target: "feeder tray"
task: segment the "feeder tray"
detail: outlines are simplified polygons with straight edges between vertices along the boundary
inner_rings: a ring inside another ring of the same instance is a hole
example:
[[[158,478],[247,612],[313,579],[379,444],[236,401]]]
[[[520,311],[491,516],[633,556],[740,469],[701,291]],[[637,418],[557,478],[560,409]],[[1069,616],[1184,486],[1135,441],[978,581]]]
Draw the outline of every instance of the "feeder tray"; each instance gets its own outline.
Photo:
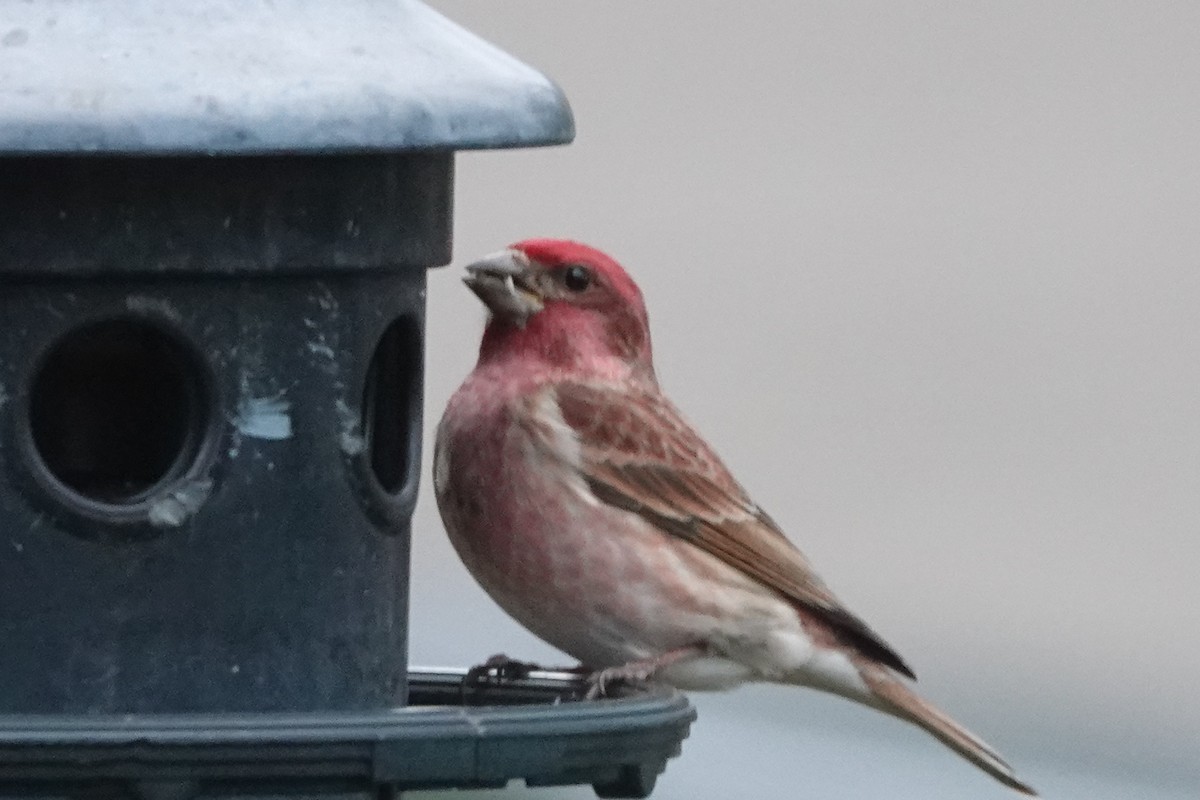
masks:
[[[0,715],[0,792],[11,795],[95,793],[100,786],[135,797],[181,800],[198,795],[259,795],[367,792],[382,798],[395,791],[445,787],[498,788],[517,778],[532,786],[591,784],[600,797],[639,798],[648,796],[668,759],[677,755],[696,712],[679,692],[657,685],[620,687],[614,697],[596,701],[580,700],[581,684],[576,676],[545,672],[502,684],[483,682],[463,690],[464,669],[417,669],[409,672],[410,706],[380,712],[109,715]]]

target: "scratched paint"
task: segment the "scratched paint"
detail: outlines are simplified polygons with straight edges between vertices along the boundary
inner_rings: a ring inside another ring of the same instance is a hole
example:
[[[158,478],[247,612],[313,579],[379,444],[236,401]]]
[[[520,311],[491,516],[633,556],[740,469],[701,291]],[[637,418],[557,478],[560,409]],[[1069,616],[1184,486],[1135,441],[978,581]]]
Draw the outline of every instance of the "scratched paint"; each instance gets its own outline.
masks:
[[[181,318],[178,310],[167,300],[163,298],[140,295],[131,295],[126,298],[126,307],[131,311],[144,314],[156,314],[177,321]]]
[[[351,457],[362,453],[366,448],[366,443],[361,428],[360,415],[353,410],[344,399],[339,398],[336,402],[335,406],[340,425],[340,431],[339,444],[344,454]]]
[[[213,484],[209,478],[203,478],[188,483],[156,498],[150,504],[148,517],[151,524],[157,527],[180,527],[200,509],[211,493]]]
[[[311,341],[306,343],[307,349],[314,355],[322,357],[326,359],[333,360],[335,356],[333,349],[323,341]]]
[[[244,396],[239,399],[237,412],[232,422],[237,430],[246,437],[273,441],[288,440],[293,434],[290,411],[291,405],[282,395],[268,397],[252,397]]]

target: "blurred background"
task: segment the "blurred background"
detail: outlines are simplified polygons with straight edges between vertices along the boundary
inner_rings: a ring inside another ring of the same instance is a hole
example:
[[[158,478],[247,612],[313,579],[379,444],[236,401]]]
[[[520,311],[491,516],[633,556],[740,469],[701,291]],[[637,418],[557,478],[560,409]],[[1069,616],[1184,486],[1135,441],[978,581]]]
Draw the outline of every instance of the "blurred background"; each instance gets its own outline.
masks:
[[[455,265],[430,274],[426,453],[444,403],[473,365],[484,311],[460,283],[462,263],[524,237],[575,237],[612,252],[637,277],[647,297],[661,382],[758,500],[811,556],[835,591],[911,662],[924,692],[996,746],[1049,798],[1195,798],[1200,790],[1200,580],[1200,5],[1184,3],[728,3],[687,1],[559,3],[542,0],[433,0],[434,7],[559,81],[577,114],[578,141],[566,148],[462,155],[458,160]],[[655,798],[1000,798],[1012,795],[913,727],[813,691],[760,686],[725,695],[694,695],[701,717],[659,784]],[[513,623],[476,587],[445,539],[427,478],[415,523],[411,659],[416,664],[469,666],[496,652],[555,664],[564,659]],[[587,798],[591,791],[512,788],[508,797]]]

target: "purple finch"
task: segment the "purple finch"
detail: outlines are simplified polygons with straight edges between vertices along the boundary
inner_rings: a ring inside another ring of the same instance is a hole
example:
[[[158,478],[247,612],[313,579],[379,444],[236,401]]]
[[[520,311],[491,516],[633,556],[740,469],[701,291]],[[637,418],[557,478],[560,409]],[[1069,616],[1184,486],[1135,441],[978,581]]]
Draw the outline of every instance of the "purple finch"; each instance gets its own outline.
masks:
[[[683,689],[724,689],[752,680],[801,685],[832,692],[916,724],[1009,787],[1034,795],[994,750],[910,689],[913,673],[892,647],[839,601],[771,518],[754,503],[702,437],[694,431],[660,389],[654,370],[647,315],[639,287],[613,259],[595,249],[568,240],[530,239],[469,266],[466,282],[491,311],[476,367],[449,402],[437,432],[434,479],[439,509],[455,549],[474,577],[504,610],[542,639],[595,670],[596,687],[615,679],[655,678]]]

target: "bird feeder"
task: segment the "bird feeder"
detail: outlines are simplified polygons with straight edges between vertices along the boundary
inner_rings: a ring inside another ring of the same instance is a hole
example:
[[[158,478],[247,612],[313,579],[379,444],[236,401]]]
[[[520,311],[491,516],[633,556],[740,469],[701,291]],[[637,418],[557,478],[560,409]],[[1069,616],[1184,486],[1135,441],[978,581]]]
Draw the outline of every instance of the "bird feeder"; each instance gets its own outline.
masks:
[[[565,143],[574,135],[567,100],[547,79],[414,1],[241,0],[36,1],[5,6],[0,26],[0,672],[0,795],[110,792],[149,797],[355,793],[382,796],[417,787],[590,783],[604,796],[644,796],[685,735],[695,712],[679,694],[649,687],[597,702],[580,700],[574,680],[551,674],[464,689],[461,671],[409,670],[406,651],[410,522],[419,482],[426,270],[450,260],[453,151]]]

